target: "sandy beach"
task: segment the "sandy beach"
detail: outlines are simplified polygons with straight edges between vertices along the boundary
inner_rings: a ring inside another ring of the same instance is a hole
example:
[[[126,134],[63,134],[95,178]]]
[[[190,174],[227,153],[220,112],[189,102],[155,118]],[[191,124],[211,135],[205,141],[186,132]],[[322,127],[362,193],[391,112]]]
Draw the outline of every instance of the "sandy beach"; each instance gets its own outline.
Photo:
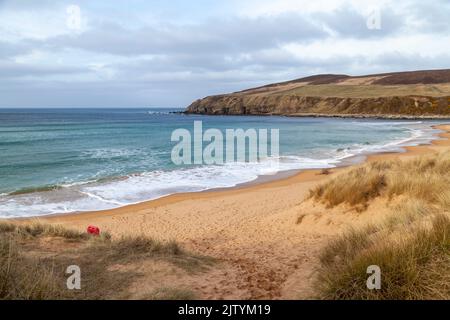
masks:
[[[42,217],[39,221],[85,230],[88,225],[96,225],[103,231],[109,231],[113,237],[124,235],[145,235],[164,240],[175,240],[188,250],[217,259],[218,265],[213,269],[186,277],[169,276],[162,265],[158,269],[147,270],[145,265],[139,266],[143,271],[151,273],[153,277],[141,279],[135,290],[143,291],[157,282],[188,286],[199,293],[201,299],[294,299],[312,298],[312,281],[319,251],[330,238],[340,233],[350,226],[382,218],[386,208],[385,203],[373,203],[368,210],[361,213],[340,207],[324,212],[324,208],[304,200],[310,189],[350,167],[340,167],[325,174],[320,170],[307,170],[285,179],[231,189],[173,195],[156,200],[105,211]],[[433,141],[431,145],[407,147],[405,153],[388,153],[369,156],[366,161],[393,159],[409,159],[418,155],[438,152],[450,149],[450,124],[436,127],[444,131],[440,135],[441,139]]]

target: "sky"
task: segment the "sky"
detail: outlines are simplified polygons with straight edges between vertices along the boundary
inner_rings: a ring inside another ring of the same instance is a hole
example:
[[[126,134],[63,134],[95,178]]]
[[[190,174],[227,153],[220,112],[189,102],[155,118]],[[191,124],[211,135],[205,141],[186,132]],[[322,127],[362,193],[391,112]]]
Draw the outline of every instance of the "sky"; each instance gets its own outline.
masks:
[[[356,75],[409,70],[450,68],[450,0],[444,0],[365,0],[189,0],[130,0],[126,1],[96,0],[0,0],[0,107],[185,107],[198,98],[321,73],[332,73]]]

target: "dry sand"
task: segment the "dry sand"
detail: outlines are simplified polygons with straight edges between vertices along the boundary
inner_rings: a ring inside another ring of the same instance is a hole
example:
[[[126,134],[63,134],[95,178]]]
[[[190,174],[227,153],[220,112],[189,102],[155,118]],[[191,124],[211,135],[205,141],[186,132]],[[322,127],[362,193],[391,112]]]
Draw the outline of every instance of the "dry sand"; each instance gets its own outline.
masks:
[[[186,248],[197,253],[218,258],[218,263],[208,270],[188,276],[178,276],[163,265],[153,270],[155,264],[139,266],[140,270],[148,269],[146,275],[131,290],[137,294],[155,286],[154,282],[159,281],[157,285],[190,287],[201,299],[290,299],[309,298],[313,297],[312,282],[319,252],[329,239],[352,225],[380,217],[387,211],[384,203],[373,203],[365,213],[359,213],[341,207],[330,211],[306,201],[302,203],[310,188],[347,168],[336,168],[328,175],[321,174],[321,170],[309,170],[285,179],[234,189],[173,195],[157,200],[106,211],[54,216],[41,218],[40,221],[59,224],[84,230],[89,225],[95,225],[115,236],[143,234],[160,239],[176,240]],[[437,140],[428,146],[408,147],[406,153],[392,153],[369,156],[367,161],[398,158],[407,159],[421,154],[450,149],[450,125],[438,127],[446,132],[441,134],[442,140]]]

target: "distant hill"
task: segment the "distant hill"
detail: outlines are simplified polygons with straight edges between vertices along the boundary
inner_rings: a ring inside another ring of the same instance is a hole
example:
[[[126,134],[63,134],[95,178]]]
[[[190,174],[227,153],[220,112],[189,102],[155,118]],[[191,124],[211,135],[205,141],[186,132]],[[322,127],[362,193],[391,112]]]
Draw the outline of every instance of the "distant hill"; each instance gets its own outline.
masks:
[[[361,76],[336,75],[332,74],[316,75],[279,83],[271,84],[234,93],[212,96],[197,100],[186,109],[186,113],[221,115],[273,115],[308,116],[365,117],[404,118],[450,118],[450,69],[387,73]]]

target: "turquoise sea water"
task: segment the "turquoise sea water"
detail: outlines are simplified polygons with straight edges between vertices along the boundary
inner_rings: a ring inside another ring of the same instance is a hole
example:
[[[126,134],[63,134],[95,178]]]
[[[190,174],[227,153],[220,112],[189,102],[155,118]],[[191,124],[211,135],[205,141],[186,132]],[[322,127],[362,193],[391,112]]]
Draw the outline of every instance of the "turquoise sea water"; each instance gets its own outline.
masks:
[[[105,209],[121,206],[180,192],[197,191],[220,187],[229,187],[254,180],[261,175],[274,174],[270,159],[254,163],[238,163],[219,165],[175,166],[171,160],[171,150],[176,143],[171,141],[172,131],[178,128],[185,128],[192,131],[194,121],[202,120],[204,129],[215,128],[222,130],[239,128],[280,129],[280,170],[334,167],[351,156],[376,152],[400,150],[401,146],[427,142],[436,131],[430,128],[434,122],[306,118],[239,116],[190,116],[170,113],[165,109],[0,109],[0,217],[36,216],[46,214]]]

